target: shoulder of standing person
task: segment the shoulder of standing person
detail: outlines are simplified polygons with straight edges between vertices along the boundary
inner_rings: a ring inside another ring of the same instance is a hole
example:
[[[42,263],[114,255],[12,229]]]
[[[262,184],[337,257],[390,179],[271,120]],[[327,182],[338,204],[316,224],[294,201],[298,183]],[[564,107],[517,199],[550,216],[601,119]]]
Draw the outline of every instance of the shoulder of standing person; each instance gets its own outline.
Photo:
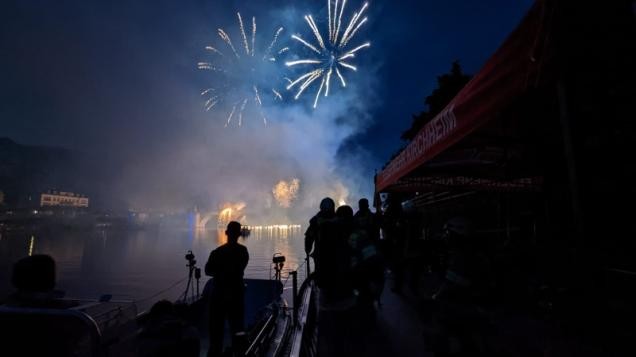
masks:
[[[216,259],[218,252],[219,247],[217,247],[217,248],[211,251],[207,261],[205,265],[204,270],[206,275],[211,276],[213,275],[216,269]]]

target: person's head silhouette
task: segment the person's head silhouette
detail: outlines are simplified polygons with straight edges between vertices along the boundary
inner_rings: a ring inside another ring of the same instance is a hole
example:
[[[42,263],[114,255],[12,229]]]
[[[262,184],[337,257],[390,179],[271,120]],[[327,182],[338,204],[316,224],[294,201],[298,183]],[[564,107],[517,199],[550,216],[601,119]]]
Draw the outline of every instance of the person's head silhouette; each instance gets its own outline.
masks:
[[[325,213],[329,213],[333,214],[335,211],[335,203],[331,198],[327,197],[321,201],[320,206],[320,211]]]
[[[337,208],[336,213],[337,217],[341,218],[342,219],[349,220],[353,218],[353,210],[350,206],[346,205],[344,205]]]
[[[228,238],[229,243],[230,242],[236,242],[241,235],[241,226],[240,222],[232,221],[228,223],[225,233]]]
[[[367,199],[365,198],[361,198],[358,203],[359,203],[359,210],[361,211],[365,211],[369,209],[369,203]]]
[[[48,292],[54,290],[56,283],[56,268],[54,259],[51,256],[42,254],[25,257],[14,264],[12,279],[12,283],[19,291],[30,292]]]

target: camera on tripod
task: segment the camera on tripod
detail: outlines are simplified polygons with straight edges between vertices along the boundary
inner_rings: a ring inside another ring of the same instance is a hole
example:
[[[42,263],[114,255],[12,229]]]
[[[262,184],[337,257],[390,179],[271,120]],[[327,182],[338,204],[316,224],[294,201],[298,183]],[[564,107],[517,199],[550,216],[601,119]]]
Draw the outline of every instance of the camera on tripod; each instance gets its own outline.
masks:
[[[284,266],[284,263],[286,259],[281,253],[275,253],[273,256],[272,260],[274,267],[275,272],[274,279],[279,280],[281,279],[282,275],[282,270]]]
[[[272,260],[274,264],[277,264],[284,263],[286,260],[285,256],[281,255],[274,255]]]
[[[189,266],[194,266],[196,263],[195,256],[190,249],[185,256],[185,259],[189,262],[188,265]]]
[[[197,261],[195,260],[195,256],[191,250],[186,253],[185,258],[188,262],[186,266],[188,269],[188,280],[185,291],[182,296],[183,301],[188,301],[188,295],[190,292],[190,300],[193,301],[200,296],[199,289],[200,280],[201,276],[201,269],[196,266]],[[196,296],[194,290],[195,286],[192,284],[193,274],[196,281]],[[192,291],[189,289],[192,288]]]

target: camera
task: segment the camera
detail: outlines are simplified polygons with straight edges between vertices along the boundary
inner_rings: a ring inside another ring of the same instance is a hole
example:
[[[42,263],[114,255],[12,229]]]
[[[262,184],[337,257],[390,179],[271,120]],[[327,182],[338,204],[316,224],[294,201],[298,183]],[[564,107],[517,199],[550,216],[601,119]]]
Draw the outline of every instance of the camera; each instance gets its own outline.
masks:
[[[279,280],[280,282],[282,275],[282,270],[284,266],[284,263],[286,259],[281,253],[275,253],[273,256],[272,261],[274,265],[275,272],[274,279]]]
[[[194,265],[196,263],[195,256],[192,252],[191,250],[185,255],[185,259],[192,265]]]
[[[281,255],[274,255],[272,260],[274,264],[284,263],[286,259],[285,256]]]

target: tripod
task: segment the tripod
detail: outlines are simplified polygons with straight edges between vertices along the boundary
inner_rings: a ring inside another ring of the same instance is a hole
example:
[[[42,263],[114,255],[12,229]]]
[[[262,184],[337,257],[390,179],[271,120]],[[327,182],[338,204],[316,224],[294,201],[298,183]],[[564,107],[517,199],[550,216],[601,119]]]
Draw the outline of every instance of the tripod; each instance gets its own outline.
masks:
[[[201,269],[196,267],[196,263],[195,256],[190,249],[184,258],[189,262],[186,266],[189,270],[188,275],[188,279],[186,287],[184,292],[182,296],[182,301],[187,302],[188,298],[188,294],[190,291],[190,299],[193,301],[200,296],[199,287],[200,287]],[[192,283],[193,275],[196,280],[196,295],[195,292],[195,287]]]
[[[273,257],[272,262],[274,266],[275,272],[274,279],[280,281],[282,277],[282,270],[284,266],[285,258],[281,253],[275,253]],[[271,269],[270,272],[271,274]]]

